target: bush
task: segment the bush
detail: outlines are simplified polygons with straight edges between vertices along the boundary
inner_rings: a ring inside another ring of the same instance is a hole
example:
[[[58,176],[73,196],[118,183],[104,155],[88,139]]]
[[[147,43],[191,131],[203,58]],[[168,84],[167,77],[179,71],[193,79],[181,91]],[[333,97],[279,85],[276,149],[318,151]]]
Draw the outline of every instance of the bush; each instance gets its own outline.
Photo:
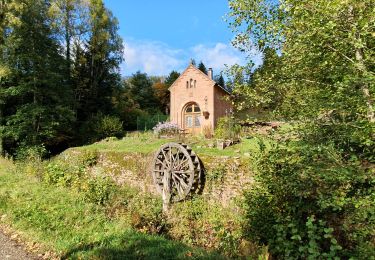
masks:
[[[118,117],[99,114],[87,121],[83,124],[79,130],[80,134],[79,135],[79,139],[82,145],[88,142],[93,142],[98,141],[107,137],[114,137],[121,138],[124,134],[122,121]]]
[[[96,177],[92,177],[87,180],[82,189],[83,195],[84,200],[88,202],[94,203],[99,205],[103,205],[110,200],[111,196],[113,195],[115,190],[115,186],[113,182],[109,177],[98,176]]]
[[[241,126],[237,124],[236,123],[234,119],[230,117],[222,117],[218,119],[217,125],[215,131],[215,137],[222,139],[232,139],[239,138],[240,136],[241,130]]]
[[[217,249],[231,257],[238,256],[240,253],[239,247],[242,239],[241,222],[239,215],[231,210],[226,210],[217,204],[216,204],[201,197],[197,197],[183,203],[173,205],[168,221],[170,225],[168,234],[174,239],[176,239],[191,245]]]
[[[66,162],[56,161],[58,162],[53,161],[46,165],[44,170],[43,179],[46,183],[66,187],[73,187],[80,188],[81,184],[84,180],[85,176],[85,167],[78,165],[70,164]]]
[[[332,258],[336,257],[345,258],[354,257],[365,259],[370,255],[375,256],[375,251],[373,246],[375,225],[375,177],[371,170],[361,166],[361,162],[354,160],[347,160],[331,145],[313,145],[300,141],[286,143],[273,147],[270,152],[264,152],[257,164],[256,184],[246,195],[247,214],[248,224],[246,228],[247,236],[260,242],[269,244],[269,249],[276,257],[285,258]]]
[[[17,149],[16,154],[15,156],[16,160],[23,161],[33,161],[35,160],[40,161],[49,154],[48,153],[48,152],[44,145],[30,146],[26,146],[22,145]]]
[[[112,116],[103,116],[99,118],[98,123],[94,129],[96,136],[100,139],[102,139],[106,137],[113,137],[121,138],[123,135],[123,124],[118,117]]]
[[[159,122],[153,129],[154,133],[158,136],[164,135],[168,135],[169,136],[178,134],[180,129],[178,125],[170,122]]]

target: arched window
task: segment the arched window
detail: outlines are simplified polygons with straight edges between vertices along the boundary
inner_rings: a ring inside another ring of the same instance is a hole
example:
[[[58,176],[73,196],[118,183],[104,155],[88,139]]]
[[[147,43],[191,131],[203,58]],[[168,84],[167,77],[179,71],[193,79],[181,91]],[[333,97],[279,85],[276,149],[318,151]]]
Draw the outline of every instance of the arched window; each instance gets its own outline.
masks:
[[[185,107],[184,114],[185,129],[186,128],[197,128],[201,126],[200,120],[201,112],[200,108],[197,103],[191,103]]]
[[[186,86],[187,90],[189,87],[189,83],[190,82],[186,81]]]
[[[190,79],[190,88],[194,87],[193,86],[193,79]]]

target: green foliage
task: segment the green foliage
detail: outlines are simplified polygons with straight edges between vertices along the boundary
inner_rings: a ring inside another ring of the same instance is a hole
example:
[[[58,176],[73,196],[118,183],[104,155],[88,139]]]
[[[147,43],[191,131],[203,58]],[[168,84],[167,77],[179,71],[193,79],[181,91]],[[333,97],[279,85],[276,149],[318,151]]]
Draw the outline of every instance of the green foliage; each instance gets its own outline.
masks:
[[[206,172],[206,177],[207,181],[219,182],[220,183],[223,179],[227,170],[225,166],[226,165],[220,164]]]
[[[87,125],[94,115],[100,114],[107,115],[119,107],[112,103],[112,97],[120,87],[120,77],[117,69],[122,60],[122,41],[117,33],[118,27],[117,21],[101,0],[89,1],[63,0],[43,1],[19,0],[21,1],[1,1],[0,52],[8,55],[0,55],[0,111],[1,149],[11,154],[20,146],[34,146],[45,145],[46,149],[54,152],[59,151],[70,145],[79,144],[88,139],[81,139],[80,131],[73,131],[73,128],[80,129]],[[105,134],[113,131],[112,127],[104,122]]]
[[[148,77],[146,73],[142,73],[139,71],[132,75],[132,76],[126,83],[125,88],[130,92],[132,97],[141,109],[151,112],[156,112],[155,109],[159,105],[155,95],[154,89],[152,87],[152,80]]]
[[[276,146],[269,153],[265,152],[259,161],[256,184],[247,195],[247,216],[249,220],[247,234],[252,238],[268,244],[271,252],[278,257],[326,258],[355,256],[361,258],[366,255],[375,254],[374,250],[364,252],[362,248],[369,248],[374,235],[375,222],[374,187],[375,180],[371,170],[360,166],[358,160],[346,160],[331,146],[313,145],[299,141]],[[359,204],[367,207],[359,209]]]
[[[45,166],[42,176],[42,180],[49,185],[72,188],[80,192],[83,200],[92,203],[103,205],[107,203],[113,195],[115,191],[115,187],[113,181],[108,177],[100,175],[93,175],[90,171],[90,167],[94,166],[96,163],[98,155],[96,151],[86,151],[81,153],[61,158],[54,159]]]
[[[174,205],[173,209],[170,213],[169,228],[168,234],[173,237],[189,244],[208,247],[209,248],[217,248],[222,252],[230,256],[235,256],[239,254],[239,243],[242,238],[242,234],[239,228],[241,224],[241,218],[233,212],[222,210],[222,208],[202,198],[195,198],[182,204]]]
[[[114,116],[110,116],[101,114],[99,114],[87,121],[81,126],[80,133],[80,138],[82,143],[90,142],[94,142],[103,139],[107,137],[114,137],[121,138],[124,134],[123,128],[123,124],[118,117]]]
[[[241,126],[237,124],[233,117],[222,117],[218,119],[217,125],[215,131],[215,137],[222,139],[232,139],[239,138],[240,136],[241,130]]]
[[[64,59],[60,54],[60,50],[54,30],[50,26],[50,22],[46,3],[40,0],[31,2],[25,0],[13,5],[9,3],[4,14],[8,22],[4,24],[5,28],[2,36],[5,37],[0,46],[0,51],[9,55],[0,55],[0,61],[7,69],[7,73],[1,76],[0,85],[0,96],[2,101],[0,107],[0,116],[6,120],[0,122],[4,128],[2,137],[9,143],[30,146],[45,144],[46,145],[56,145],[66,140],[66,134],[70,129],[70,125],[73,120],[73,114],[71,109],[72,103],[69,97],[71,93],[69,87],[64,80],[65,72]]]
[[[142,232],[153,234],[164,234],[167,232],[166,227],[166,219],[162,211],[162,201],[158,198],[154,196],[147,194],[142,194],[137,190],[127,189],[125,188],[118,194],[112,207],[121,209],[120,217],[127,216],[130,220],[132,227]]]
[[[251,50],[255,48],[266,52],[269,47],[280,53],[281,59],[276,58],[279,62],[267,68],[266,72],[261,74],[261,80],[270,86],[275,86],[277,92],[281,94],[281,102],[276,109],[283,117],[304,118],[314,118],[333,110],[344,116],[346,122],[365,119],[374,124],[373,96],[375,83],[373,74],[374,62],[374,44],[371,26],[374,16],[372,1],[334,1],[328,6],[324,0],[314,1],[314,4],[293,0],[278,2],[267,0],[257,1],[231,0],[230,5],[231,11],[229,15],[230,24],[236,33],[235,46],[245,51],[251,55]],[[255,98],[260,101],[263,96],[267,99],[267,93],[261,93]],[[253,102],[249,97],[248,102]]]
[[[175,82],[180,75],[180,73],[176,71],[173,70],[168,76],[165,80],[165,84],[169,87]]]
[[[244,114],[246,113],[246,117],[255,120],[269,120],[274,116],[273,113],[282,104],[285,89],[281,83],[281,76],[282,57],[278,56],[275,50],[269,48],[265,48],[263,56],[263,64],[252,72],[250,72],[243,68],[233,66],[229,72],[230,76],[231,74],[233,89],[233,102],[237,115]],[[242,81],[234,76],[242,73],[250,73],[250,79],[247,81]]]
[[[103,116],[98,123],[94,129],[96,133],[97,137],[101,139],[107,137],[114,137],[121,138],[123,135],[123,130],[122,123],[119,118],[112,116]]]
[[[46,149],[43,145],[39,145],[41,146],[20,146],[17,150],[15,157],[17,160],[22,161],[41,161],[48,153]]]
[[[11,224],[13,228],[22,233],[27,241],[41,245],[43,249],[55,252],[57,258],[70,259],[183,259],[189,257],[196,259],[223,259],[223,257],[213,252],[207,252],[202,249],[185,245],[183,243],[169,240],[161,236],[151,235],[136,231],[128,224],[131,220],[124,215],[112,216],[107,207],[100,206],[78,199],[79,193],[70,187],[52,186],[41,183],[31,176],[27,176],[22,172],[13,172],[10,164],[8,168],[2,168],[9,163],[0,157],[0,210],[2,214],[2,223]],[[129,189],[118,192],[123,196],[122,201],[132,203],[129,197],[136,194],[141,197],[138,191]],[[145,199],[143,205],[155,204]],[[135,203],[141,199],[132,201]],[[148,213],[145,207],[144,213]]]
[[[50,162],[46,167],[42,178],[46,183],[64,187],[68,187],[79,188],[85,176],[84,168],[77,166],[72,166],[65,163],[59,162]]]
[[[214,78],[215,82],[220,86],[224,88],[226,88],[225,82],[224,78],[222,74],[218,75],[217,74]]]
[[[203,73],[207,75],[208,74],[207,69],[203,62],[201,61],[198,66],[198,69],[202,71]]]
[[[141,114],[135,118],[135,122],[137,126],[135,129],[135,130],[140,131],[146,131],[151,130],[159,123],[164,122],[168,120],[168,116],[160,113],[152,115],[150,114]]]
[[[82,189],[83,195],[84,200],[88,202],[94,203],[99,205],[103,205],[107,203],[111,198],[113,195],[115,191],[115,187],[113,182],[109,177],[95,176],[97,177],[92,177],[87,180]]]

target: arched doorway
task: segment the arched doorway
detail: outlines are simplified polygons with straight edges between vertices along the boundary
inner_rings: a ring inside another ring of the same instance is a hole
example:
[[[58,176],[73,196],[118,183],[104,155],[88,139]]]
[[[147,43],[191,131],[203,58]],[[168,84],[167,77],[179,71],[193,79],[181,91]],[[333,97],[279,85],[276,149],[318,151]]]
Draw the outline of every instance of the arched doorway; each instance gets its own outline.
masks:
[[[184,127],[187,133],[199,133],[201,128],[201,121],[200,123],[201,117],[201,110],[198,104],[196,103],[190,103],[186,105],[184,111],[183,109]]]

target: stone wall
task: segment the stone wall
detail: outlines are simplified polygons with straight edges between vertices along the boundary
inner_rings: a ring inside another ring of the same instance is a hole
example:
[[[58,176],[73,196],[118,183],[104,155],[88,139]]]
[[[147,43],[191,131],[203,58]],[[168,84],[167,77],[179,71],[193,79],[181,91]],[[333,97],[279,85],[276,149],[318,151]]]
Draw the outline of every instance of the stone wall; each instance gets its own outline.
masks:
[[[228,205],[233,199],[242,195],[243,190],[251,185],[253,179],[248,162],[248,158],[218,156],[200,156],[205,170],[205,184],[202,195],[212,200],[219,202],[224,206]],[[128,153],[110,152],[104,152],[99,155],[98,163],[92,169],[92,173],[100,172],[110,176],[120,185],[128,185],[139,188],[143,192],[147,192],[158,195],[152,179],[151,169],[153,157],[153,154]]]

